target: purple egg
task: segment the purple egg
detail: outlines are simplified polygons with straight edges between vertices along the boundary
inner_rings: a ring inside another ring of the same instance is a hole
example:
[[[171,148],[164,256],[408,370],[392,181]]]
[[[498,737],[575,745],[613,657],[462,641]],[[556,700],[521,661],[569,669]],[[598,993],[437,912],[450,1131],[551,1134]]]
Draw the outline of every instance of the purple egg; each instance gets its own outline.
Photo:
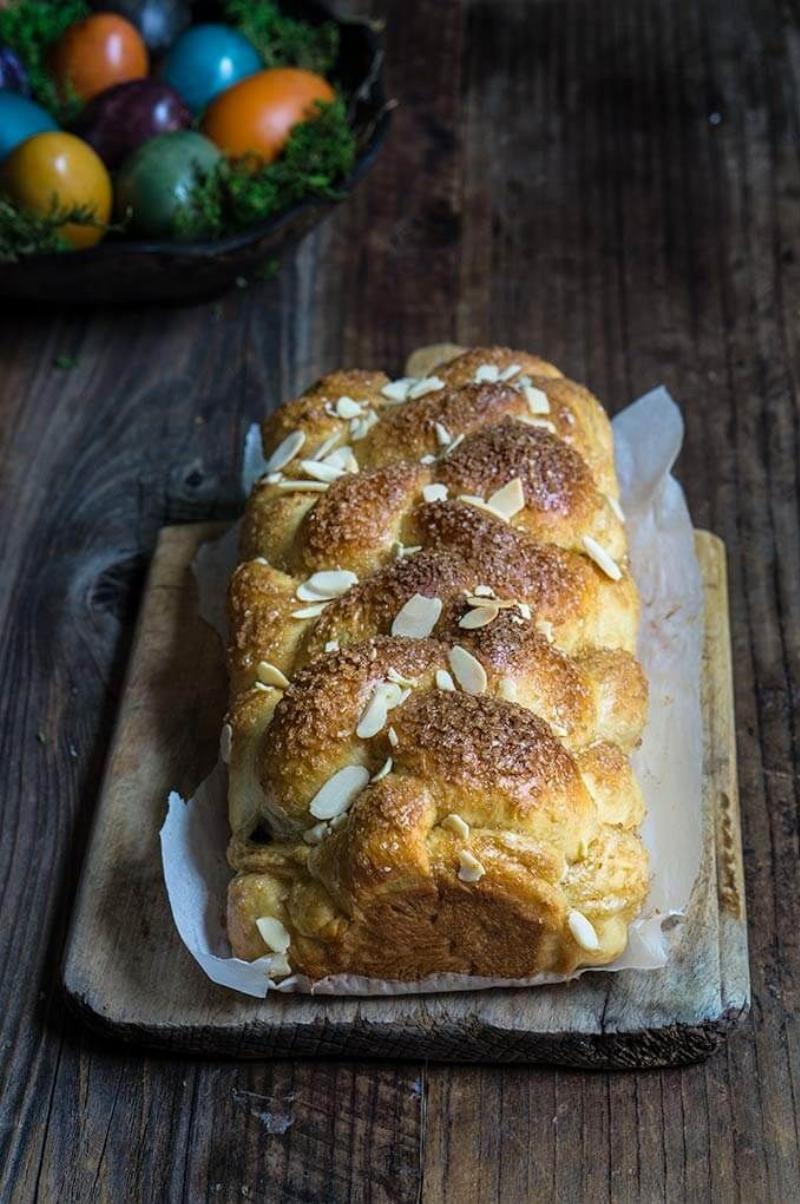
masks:
[[[84,108],[72,126],[73,132],[91,145],[109,169],[114,170],[133,151],[153,137],[187,128],[192,123],[192,114],[176,92],[168,85],[152,79],[139,79],[114,86],[94,97]]]
[[[0,45],[0,89],[16,92],[26,96],[31,94],[25,69],[18,55],[8,46]]]

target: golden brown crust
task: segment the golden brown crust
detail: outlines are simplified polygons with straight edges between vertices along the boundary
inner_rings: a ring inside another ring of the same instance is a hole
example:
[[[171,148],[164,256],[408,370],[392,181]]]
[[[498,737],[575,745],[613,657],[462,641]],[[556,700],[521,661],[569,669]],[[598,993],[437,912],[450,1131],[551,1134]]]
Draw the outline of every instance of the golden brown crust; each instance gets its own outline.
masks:
[[[640,603],[628,569],[624,526],[618,514],[610,425],[596,398],[538,357],[493,346],[465,352],[422,382],[392,382],[379,373],[335,372],[267,419],[263,427],[265,455],[285,460],[253,489],[243,526],[242,557],[230,589],[232,699],[226,737],[230,745],[231,881],[227,919],[234,954],[250,959],[270,954],[269,934],[285,933],[290,968],[314,979],[341,972],[404,980],[450,972],[518,978],[546,971],[568,974],[581,964],[605,964],[620,953],[647,889],[647,859],[636,831],[644,808],[627,756],[640,738],[646,715],[647,685],[634,655]],[[510,507],[493,500],[507,485],[513,491]]]

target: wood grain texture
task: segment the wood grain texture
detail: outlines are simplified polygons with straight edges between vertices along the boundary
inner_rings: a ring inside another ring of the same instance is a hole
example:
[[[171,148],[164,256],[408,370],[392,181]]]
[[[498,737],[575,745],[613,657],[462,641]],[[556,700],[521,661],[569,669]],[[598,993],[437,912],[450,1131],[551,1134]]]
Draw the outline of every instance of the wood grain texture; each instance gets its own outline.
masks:
[[[169,790],[177,785],[186,795],[213,766],[227,695],[222,646],[216,634],[199,618],[191,561],[203,541],[219,535],[219,524],[193,524],[163,528],[149,574],[111,752],[66,949],[64,979],[67,996],[82,1019],[104,1035],[168,1050],[234,1056],[354,1056],[424,1058],[449,1061],[544,1062],[590,1068],[628,1068],[691,1063],[711,1054],[748,1009],[749,983],[736,771],[725,559],[722,543],[707,532],[697,532],[697,552],[705,583],[706,637],[703,662],[704,774],[702,866],[685,922],[674,934],[670,963],[660,971],[586,975],[565,986],[382,998],[324,998],[272,993],[262,1001],[234,995],[207,980],[179,943],[163,889],[158,835]]]
[[[799,131],[800,5],[791,0],[357,0],[388,23],[388,73],[398,107],[391,142],[365,186],[268,282],[190,310],[0,314],[0,429],[2,433],[0,644],[3,839],[0,843],[0,1198],[23,1201],[284,1199],[294,1201],[424,1200],[793,1201],[800,1195],[800,866],[797,811],[800,734],[800,547],[798,543]],[[145,1055],[96,1040],[69,1018],[57,985],[63,942],[117,708],[146,566],[161,525],[231,515],[237,506],[236,459],[245,425],[287,393],[341,363],[399,367],[408,347],[444,339],[470,343],[485,337],[538,348],[616,407],[662,380],[683,404],[688,434],[678,469],[697,525],[719,533],[728,549],[753,1007],[743,1032],[703,1066],[633,1075],[526,1068],[295,1062],[237,1063]],[[53,367],[60,354],[78,358],[72,372]]]

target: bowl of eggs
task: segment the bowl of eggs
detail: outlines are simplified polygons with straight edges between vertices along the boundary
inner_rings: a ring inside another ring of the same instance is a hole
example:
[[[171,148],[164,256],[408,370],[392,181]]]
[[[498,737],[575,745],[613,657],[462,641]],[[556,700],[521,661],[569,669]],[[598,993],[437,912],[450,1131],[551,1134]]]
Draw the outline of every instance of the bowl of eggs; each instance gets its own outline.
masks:
[[[282,250],[295,243],[356,185],[370,167],[388,129],[390,114],[383,89],[381,38],[370,24],[335,20],[320,2],[237,0],[190,4],[182,0],[12,0],[0,9],[0,297],[51,303],[185,302],[203,299],[270,269]]]

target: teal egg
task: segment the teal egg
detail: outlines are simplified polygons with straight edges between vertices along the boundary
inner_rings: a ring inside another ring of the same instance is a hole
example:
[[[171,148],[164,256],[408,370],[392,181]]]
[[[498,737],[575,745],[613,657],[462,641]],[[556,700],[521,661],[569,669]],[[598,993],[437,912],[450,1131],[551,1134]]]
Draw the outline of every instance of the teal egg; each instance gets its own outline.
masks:
[[[15,92],[0,89],[0,160],[4,159],[15,147],[35,134],[57,130],[59,126],[45,109],[33,101]]]
[[[260,70],[263,66],[260,56],[251,43],[241,34],[229,26],[213,24],[191,26],[173,43],[162,64],[160,72],[161,78],[176,90],[190,108],[196,113],[202,111],[214,96],[246,77]]]
[[[144,143],[123,162],[115,180],[115,213],[118,219],[128,221],[127,230],[136,237],[175,239],[174,217],[186,201],[200,173],[212,169],[222,157],[218,149],[201,134],[190,131],[178,131],[157,136]]]

